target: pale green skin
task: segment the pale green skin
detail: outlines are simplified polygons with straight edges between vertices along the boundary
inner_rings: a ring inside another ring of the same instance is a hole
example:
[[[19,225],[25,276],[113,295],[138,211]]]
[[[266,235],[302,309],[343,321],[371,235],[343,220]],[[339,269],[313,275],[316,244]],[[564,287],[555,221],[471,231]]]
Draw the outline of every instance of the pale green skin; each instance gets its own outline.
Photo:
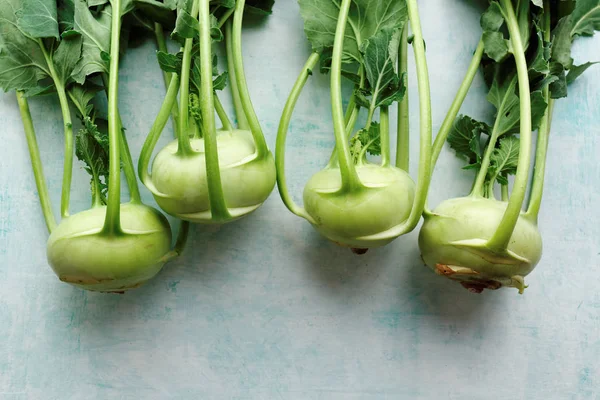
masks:
[[[230,131],[217,131],[217,139],[220,171],[224,198],[233,221],[240,218],[260,207],[269,196],[275,186],[276,172],[274,159],[271,154],[263,160],[256,158],[256,148],[251,132],[244,130],[234,130]],[[211,223],[211,217],[204,148],[204,142],[201,138],[190,139],[192,148],[197,152],[188,158],[177,155],[178,141],[173,141],[157,154],[152,166],[152,180],[155,187],[160,193],[154,193],[155,200],[165,212],[186,221],[201,223]]]
[[[392,233],[393,229],[408,219],[412,208],[416,190],[414,182],[405,171],[392,166],[386,167],[370,164],[356,166],[358,175],[364,187],[354,192],[345,192],[341,190],[342,182],[339,168],[328,168],[317,173],[309,181],[305,187],[303,196],[306,211],[315,222],[313,226],[327,238],[341,245],[358,249],[366,249],[383,246],[395,239],[397,235]]]
[[[155,209],[144,205],[127,203],[121,206],[121,228],[123,233],[116,236],[110,236],[102,233],[106,212],[106,206],[100,206],[73,215],[63,220],[51,234],[47,243],[47,257],[50,265],[61,281],[66,282],[86,290],[104,292],[121,292],[138,287],[156,275],[163,267],[171,245],[171,230],[167,219]]]
[[[477,292],[485,288],[496,289],[502,286],[513,286],[523,290],[523,278],[535,268],[542,256],[542,239],[536,224],[521,214],[510,240],[506,254],[502,255],[485,247],[485,243],[490,239],[497,229],[506,209],[508,203],[479,197],[465,197],[445,201],[434,210],[432,215],[426,215],[419,237],[419,245],[424,262],[437,273],[462,282],[464,286]]]

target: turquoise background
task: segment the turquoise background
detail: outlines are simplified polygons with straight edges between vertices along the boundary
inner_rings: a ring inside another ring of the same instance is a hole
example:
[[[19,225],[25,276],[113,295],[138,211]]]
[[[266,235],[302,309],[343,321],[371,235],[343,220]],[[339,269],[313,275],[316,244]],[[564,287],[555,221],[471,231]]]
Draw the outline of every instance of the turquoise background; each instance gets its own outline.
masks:
[[[595,67],[571,87],[570,97],[557,103],[550,147],[547,186],[540,222],[545,248],[543,260],[527,280],[530,286],[522,297],[513,289],[475,295],[435,275],[420,262],[416,232],[360,257],[321,238],[308,223],[287,212],[276,191],[259,211],[240,222],[221,227],[194,227],[185,256],[169,265],[150,284],[122,296],[87,293],[58,281],[44,259],[46,235],[14,93],[0,95],[0,328],[0,400],[41,399],[72,400],[91,399],[345,399],[600,399],[600,213],[600,127],[600,67]],[[250,25],[244,34],[244,53],[251,93],[270,145],[274,146],[277,123],[288,93],[309,52],[295,0],[279,0],[273,16],[263,23]],[[478,39],[479,10],[467,1],[429,0],[420,2],[431,75],[435,130],[439,127],[464,74]],[[290,189],[298,201],[306,179],[324,165],[333,142],[327,77],[315,75],[298,105],[290,131],[287,161]],[[165,93],[151,40],[126,55],[121,73],[121,109],[136,157]],[[55,210],[59,203],[63,151],[60,113],[54,98],[32,100],[31,105]],[[460,169],[462,162],[446,149],[438,165],[430,194],[432,206],[449,197],[467,194],[472,175]],[[480,118],[490,114],[482,81],[479,77],[462,110]],[[88,177],[77,163],[72,197],[74,211],[89,206]],[[600,38],[579,40],[575,54],[576,61],[600,60]],[[417,133],[416,81],[410,84],[412,132]],[[418,166],[418,139],[413,137],[412,175]],[[170,130],[161,142],[169,141]]]

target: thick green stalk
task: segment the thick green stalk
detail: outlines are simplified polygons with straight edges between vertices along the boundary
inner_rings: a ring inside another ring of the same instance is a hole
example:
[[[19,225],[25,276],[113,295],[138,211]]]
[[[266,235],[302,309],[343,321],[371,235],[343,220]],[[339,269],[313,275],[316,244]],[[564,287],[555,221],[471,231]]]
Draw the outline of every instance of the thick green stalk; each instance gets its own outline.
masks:
[[[508,201],[509,199],[509,189],[508,184],[502,184],[501,187],[501,200],[504,201]],[[506,177],[507,179],[507,176]]]
[[[234,59],[233,42],[232,23],[229,19],[225,25],[226,33],[225,32],[226,45],[226,49],[229,77],[229,82],[233,100],[234,108],[236,114],[238,127],[244,130],[249,130],[250,126],[247,119],[242,105],[235,70]]]
[[[383,167],[388,167],[390,164],[390,126],[389,107],[385,106],[381,107],[380,114],[380,130],[381,152],[381,163]]]
[[[137,204],[142,204],[141,197],[131,154],[126,136],[125,130],[124,130],[120,114],[118,112],[116,117],[118,121],[119,129],[121,138],[120,143],[120,152],[123,169],[130,194],[131,202]],[[102,74],[103,83],[108,96],[109,80],[107,74]]]
[[[225,221],[229,219],[230,215],[226,205],[223,193],[219,163],[217,142],[215,120],[215,106],[212,70],[212,40],[210,32],[211,27],[210,20],[210,0],[195,0],[195,4],[199,4],[199,36],[201,85],[200,96],[200,104],[203,124],[202,129],[205,147],[205,154],[207,182],[211,212],[213,221]]]
[[[33,172],[41,207],[48,231],[51,233],[56,226],[56,221],[52,211],[52,207],[45,178],[44,176],[42,163],[36,137],[28,102],[22,91],[17,91],[16,95],[27,141],[31,162]]]
[[[214,102],[216,111],[223,126],[223,130],[230,131],[233,129],[233,125],[229,119],[225,110],[217,95],[215,93],[214,98]]]
[[[185,248],[189,234],[190,224],[188,221],[181,221],[179,232],[176,241],[174,248],[168,254],[163,257],[162,262],[167,263],[179,257],[183,252]]]
[[[363,187],[351,158],[349,144],[346,135],[346,126],[344,118],[344,113],[341,89],[343,46],[344,46],[345,33],[350,7],[353,0],[342,0],[338,20],[335,37],[332,59],[331,72],[331,96],[334,130],[342,183],[341,191],[348,192],[358,190]]]
[[[161,24],[155,22],[155,33],[157,45],[158,50],[162,52],[167,53],[168,51],[163,28]],[[179,108],[177,103],[175,103],[172,110],[172,121],[175,134],[178,132],[179,116]],[[165,85],[165,88],[169,89],[168,88],[172,78],[173,74],[163,71],[163,77]]]
[[[417,0],[407,0],[409,19],[414,37],[413,45],[416,65],[419,94],[420,120],[420,156],[418,178],[418,185],[411,213],[401,228],[400,234],[404,234],[414,230],[420,219],[425,207],[433,168],[432,161],[432,122],[431,99],[428,69],[425,48],[425,44],[421,28]]]
[[[111,24],[111,35],[110,58],[108,92],[108,123],[109,145],[109,184],[106,216],[103,229],[103,233],[109,235],[118,235],[122,234],[120,222],[120,169],[121,165],[120,150],[120,132],[121,128],[118,118],[119,113],[118,106],[119,60],[120,55],[119,52],[121,20],[121,14],[115,10],[121,10],[121,0],[111,0],[113,10]]]
[[[63,177],[61,199],[61,218],[69,217],[69,211],[71,184],[72,179],[73,161],[74,157],[73,152],[73,129],[71,115],[67,96],[64,84],[60,79],[55,69],[52,57],[47,51],[42,40],[39,38],[38,43],[44,57],[48,66],[51,77],[55,85],[59,99],[64,127],[65,149],[63,168]]]
[[[494,251],[506,251],[511,237],[520,216],[522,207],[526,194],[530,168],[532,137],[531,104],[531,97],[527,63],[518,23],[511,0],[499,0],[506,14],[506,21],[509,31],[518,74],[520,105],[520,150],[516,175],[513,188],[508,206],[497,230],[488,242],[487,246]]]
[[[158,193],[154,187],[148,168],[152,154],[163,130],[167,123],[172,109],[177,97],[179,82],[179,77],[176,73],[172,78],[164,100],[159,112],[143,145],[138,163],[138,174],[142,183],[154,193]]]
[[[544,187],[545,172],[550,133],[551,129],[554,106],[554,99],[550,99],[550,92],[548,87],[545,87],[543,91],[544,97],[548,103],[548,107],[539,127],[532,185],[531,190],[528,208],[526,212],[526,217],[537,223],[541,204]],[[543,33],[545,41],[549,42],[551,38],[551,23],[550,4],[549,0],[544,0]]]
[[[189,98],[190,70],[192,59],[193,38],[188,38],[185,42],[183,51],[182,68],[180,79],[180,88],[179,92],[180,98],[179,129],[177,133],[178,145],[178,154],[182,156],[189,156],[195,153],[191,146],[188,133],[189,127]],[[198,14],[198,0],[194,0],[192,7],[192,16],[196,17]],[[209,59],[212,63],[212,54],[209,54]]]
[[[432,162],[435,167],[437,161],[458,114],[471,87],[480,65],[484,51],[484,47],[483,40],[480,40],[467,71],[466,75],[457,93],[449,110],[437,135],[433,147]]]
[[[287,136],[292,115],[298,100],[307,82],[319,60],[319,53],[312,53],[305,65],[295,84],[287,101],[281,118],[277,136],[275,157],[277,174],[277,183],[279,192],[282,199],[287,208],[293,213],[300,217],[307,219],[309,222],[314,223],[314,221],[308,214],[305,209],[295,203],[289,193],[286,181],[285,170],[285,148]]]
[[[261,159],[268,156],[269,151],[259,121],[252,104],[244,70],[242,51],[242,40],[241,36],[244,10],[245,4],[245,0],[237,0],[233,20],[233,36],[232,40],[233,46],[233,54],[235,77],[244,113],[250,126],[251,131],[256,145],[257,157]]]
[[[396,159],[396,167],[397,167],[407,172],[409,171],[410,153],[409,108],[409,98],[408,87],[402,101],[398,103],[398,119],[397,136]],[[406,23],[403,30],[400,46],[398,66],[399,72],[407,77],[408,69],[408,23]]]

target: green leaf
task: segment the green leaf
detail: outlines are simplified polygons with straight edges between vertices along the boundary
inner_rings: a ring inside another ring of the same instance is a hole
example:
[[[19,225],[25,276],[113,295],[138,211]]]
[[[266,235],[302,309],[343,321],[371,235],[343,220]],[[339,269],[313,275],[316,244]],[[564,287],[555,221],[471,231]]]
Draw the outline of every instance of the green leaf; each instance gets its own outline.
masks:
[[[357,164],[362,161],[360,156],[365,152],[375,156],[381,155],[380,124],[374,121],[368,129],[362,129],[353,136],[350,142],[351,153],[354,163]]]
[[[573,62],[571,55],[572,38],[571,31],[572,21],[568,16],[560,20],[553,31],[552,52],[552,59],[561,64],[566,69],[570,68]]]
[[[473,119],[467,116],[461,115],[456,120],[448,137],[448,143],[452,149],[456,152],[457,156],[468,159],[471,165],[480,162],[482,157],[481,142],[482,135],[490,135],[491,128],[487,124]]]
[[[554,61],[550,63],[550,76],[555,78],[549,85],[550,92],[551,98],[556,99],[567,97],[567,84],[566,71],[564,67],[561,63],[555,62]]]
[[[68,31],[63,34],[63,38],[54,54],[53,59],[58,77],[62,82],[67,83],[74,69],[80,60],[82,53],[82,45],[83,41],[80,33],[76,31]]]
[[[509,53],[509,41],[505,39],[503,34],[499,32],[491,32],[487,31],[483,33],[484,50],[487,56],[494,60],[494,61],[499,62],[505,59]]]
[[[166,72],[179,74],[181,73],[183,57],[183,51],[176,54],[167,53],[159,51],[157,53],[158,62],[162,70]]]
[[[59,31],[56,0],[27,0],[22,2],[22,9],[15,11],[18,17],[17,22],[20,29],[28,36],[34,38],[52,38],[59,39]]]
[[[74,29],[74,0],[58,0],[58,17],[59,29],[60,33]]]
[[[272,9],[275,3],[275,0],[247,0],[244,11],[252,14],[263,15],[268,15],[272,14]],[[233,0],[232,3],[236,3]]]
[[[183,43],[186,39],[195,37],[199,28],[199,23],[196,17],[191,15],[193,0],[182,0],[178,7],[177,18],[175,24],[175,28],[172,33],[171,37],[181,43]]]
[[[222,90],[226,87],[228,80],[228,75],[227,71],[226,71],[216,77],[213,82],[213,90],[217,91],[218,90]]]
[[[70,86],[68,90],[70,97],[72,101],[76,106],[79,110],[83,111],[81,117],[91,116],[90,115],[92,108],[91,102],[96,95],[98,93],[104,90],[103,86],[95,84],[87,79],[83,85],[79,84],[74,84]]]
[[[85,0],[74,0],[75,4],[75,10],[74,25],[75,29],[82,34],[82,55],[80,60],[75,67],[72,74],[72,78],[78,83],[82,84],[89,75],[100,72],[108,73],[108,64],[106,59],[102,54],[108,54],[110,48],[111,8],[108,4],[99,12],[94,14],[89,10]]]
[[[570,31],[571,37],[580,36],[592,36],[596,30],[600,30],[600,0],[577,0],[575,8],[570,17],[572,26]]]
[[[499,145],[492,153],[490,161],[490,167],[488,171],[488,180],[495,179],[501,184],[508,184],[508,181],[504,175],[515,175],[518,165],[520,142],[519,138],[515,136],[509,136],[501,139],[500,138]]]
[[[361,58],[360,49],[364,42],[368,40],[381,30],[388,30],[401,29],[408,18],[406,5],[404,1],[392,0],[353,0],[346,29],[346,38],[344,44],[344,61],[348,62],[353,60],[360,62]],[[339,0],[299,0],[300,10],[304,23],[304,29],[314,51],[321,53],[325,50],[333,47],[339,12]]]
[[[77,134],[75,138],[76,155],[78,159],[84,162],[86,171],[91,175],[91,183],[92,193],[94,196],[97,186],[101,191],[100,195],[105,198],[108,186],[109,166],[109,143],[107,131],[101,131],[95,121],[86,116],[82,120],[83,127]],[[103,183],[100,178],[104,178]]]
[[[596,64],[600,63],[600,62],[586,62],[586,63],[579,65],[573,65],[570,69],[567,76],[566,77],[566,82],[567,84],[571,84],[573,82],[580,76],[590,67]]]
[[[0,2],[0,86],[4,91],[24,89],[31,89],[38,88],[38,82],[49,76],[48,66],[40,49],[38,41],[24,33],[17,23],[17,19],[15,11],[19,10],[22,2],[19,0],[4,0]]]
[[[387,106],[404,95],[405,88],[403,84],[403,80],[397,75],[396,66],[401,36],[402,34],[401,30],[382,30],[366,41],[361,47],[361,51],[363,55],[363,63],[370,89],[373,104],[377,107],[381,105],[384,100]],[[383,92],[387,92],[385,96],[381,96]]]
[[[488,31],[491,32],[498,32],[504,23],[504,19],[500,5],[494,1],[490,5],[486,11],[482,15],[480,20],[480,24],[484,32]]]

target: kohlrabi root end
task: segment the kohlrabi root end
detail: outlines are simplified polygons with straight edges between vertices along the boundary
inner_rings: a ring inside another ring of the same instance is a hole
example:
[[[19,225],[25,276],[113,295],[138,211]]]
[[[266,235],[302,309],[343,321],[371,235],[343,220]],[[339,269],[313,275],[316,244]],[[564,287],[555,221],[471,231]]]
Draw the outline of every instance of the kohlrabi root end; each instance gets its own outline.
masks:
[[[140,286],[153,277],[162,269],[171,246],[171,230],[166,218],[155,209],[143,205],[123,204],[121,208],[121,234],[105,234],[103,230],[107,207],[102,206],[78,213],[63,220],[50,235],[47,246],[48,262],[60,280],[86,290],[102,292],[120,293]]]
[[[488,246],[489,239],[493,236],[506,210],[507,203],[489,199],[473,197],[466,197],[445,201],[437,207],[431,215],[427,215],[419,236],[419,244],[424,262],[438,274],[459,282],[472,292],[479,293],[486,289],[494,290],[503,287],[516,287],[521,294],[525,288],[524,279],[536,266],[542,256],[542,240],[537,226],[524,216],[520,217],[511,238],[507,249],[503,250],[493,249]]]

